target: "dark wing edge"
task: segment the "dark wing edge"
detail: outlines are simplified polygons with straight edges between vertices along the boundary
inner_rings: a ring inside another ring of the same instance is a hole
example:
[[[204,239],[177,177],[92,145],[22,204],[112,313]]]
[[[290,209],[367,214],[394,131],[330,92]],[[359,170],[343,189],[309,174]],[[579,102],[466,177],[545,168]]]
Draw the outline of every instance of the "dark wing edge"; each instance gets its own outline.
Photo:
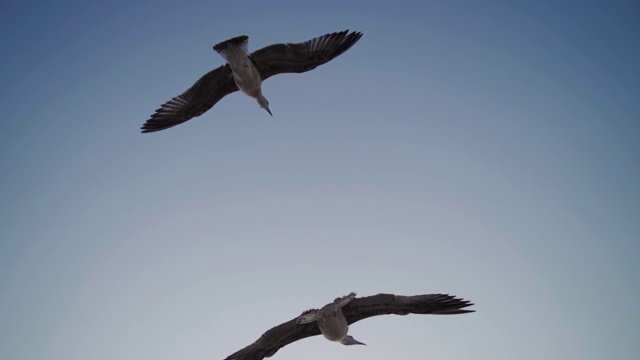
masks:
[[[238,90],[238,89],[231,75],[231,71],[228,65],[223,65],[209,72],[203,76],[192,86],[182,94],[173,98],[162,105],[155,112],[141,127],[143,133],[155,132],[169,128],[187,121],[202,114],[211,108],[221,99],[225,96]]]
[[[355,44],[364,35],[360,32],[354,32],[348,33],[349,30],[331,33],[300,43],[274,44],[258,50],[249,55],[260,74],[263,80],[280,73],[302,73],[313,69],[337,57],[342,54]]]
[[[380,294],[372,296],[357,298],[343,308],[343,312],[345,315],[349,324],[353,323],[372,316],[392,314],[400,315],[415,314],[429,314],[448,315],[470,313],[476,310],[464,309],[475,304],[469,301],[452,295],[444,294],[436,294],[409,296],[405,296],[389,294]]]
[[[319,335],[320,331],[318,327],[315,323],[301,324],[296,324],[296,318],[279,325],[267,331],[257,340],[252,344],[228,356],[225,360],[259,360],[273,355],[281,348],[289,344],[301,339],[312,336]]]

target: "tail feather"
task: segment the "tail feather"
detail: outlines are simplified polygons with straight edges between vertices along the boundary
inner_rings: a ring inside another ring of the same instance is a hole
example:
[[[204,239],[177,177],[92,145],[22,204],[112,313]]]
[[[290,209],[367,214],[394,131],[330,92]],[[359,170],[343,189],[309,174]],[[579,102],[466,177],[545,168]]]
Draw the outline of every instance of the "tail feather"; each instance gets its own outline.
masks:
[[[355,292],[351,292],[351,293],[342,297],[338,298],[337,297],[334,301],[334,304],[338,304],[341,307],[343,307],[349,303],[356,297],[356,293]]]
[[[235,37],[217,44],[212,47],[217,52],[227,61],[227,53],[230,49],[239,48],[246,54],[248,50],[248,36],[244,35],[240,35],[242,36]]]
[[[304,324],[313,322],[317,320],[317,312],[313,311],[314,312],[305,313],[307,314],[304,313],[297,318],[296,321],[297,324]]]

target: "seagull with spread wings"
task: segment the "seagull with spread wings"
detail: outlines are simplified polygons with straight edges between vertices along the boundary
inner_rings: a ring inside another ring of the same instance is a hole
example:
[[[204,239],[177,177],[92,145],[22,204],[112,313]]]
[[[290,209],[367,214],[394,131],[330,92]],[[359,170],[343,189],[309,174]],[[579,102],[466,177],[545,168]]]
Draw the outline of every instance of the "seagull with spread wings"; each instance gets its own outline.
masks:
[[[281,43],[271,45],[248,54],[248,36],[242,35],[217,44],[213,48],[228,62],[202,76],[194,85],[182,94],[173,98],[162,105],[144,124],[141,129],[145,133],[163,130],[185,122],[206,112],[225,96],[239,90],[257,100],[258,104],[270,114],[269,103],[262,93],[261,82],[274,75],[284,73],[302,73],[313,69],[339,56],[351,47],[362,37],[362,33],[345,31],[327,34],[301,43]]]
[[[225,360],[259,360],[273,355],[281,348],[300,339],[322,334],[329,340],[340,342],[345,345],[364,344],[347,335],[348,325],[373,316],[392,314],[400,315],[415,314],[431,314],[448,315],[469,313],[475,311],[464,309],[474,304],[469,301],[446,294],[436,294],[409,296],[386,294],[357,298],[355,293],[350,294],[336,299],[319,310],[313,309],[305,311],[298,317],[275,327],[266,332],[252,344],[227,357]]]

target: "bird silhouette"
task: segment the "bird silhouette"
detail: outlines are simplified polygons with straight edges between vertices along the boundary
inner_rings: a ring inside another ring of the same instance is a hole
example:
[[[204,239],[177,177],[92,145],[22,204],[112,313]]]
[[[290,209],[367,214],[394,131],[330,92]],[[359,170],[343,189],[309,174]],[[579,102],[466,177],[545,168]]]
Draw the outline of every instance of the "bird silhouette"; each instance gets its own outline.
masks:
[[[345,31],[327,34],[301,43],[282,43],[270,45],[249,54],[247,50],[248,46],[248,36],[242,35],[217,44],[213,47],[228,63],[205,74],[190,88],[182,94],[173,98],[162,105],[141,127],[143,133],[160,131],[185,122],[206,112],[225,96],[239,90],[257,100],[258,104],[270,114],[269,103],[262,93],[261,86],[263,81],[274,75],[284,73],[302,73],[313,69],[339,56],[351,47],[362,37],[362,33]]]
[[[474,304],[469,301],[445,294],[438,294],[407,296],[388,294],[380,294],[366,297],[356,298],[354,292],[346,296],[337,299],[319,310],[313,309],[305,311],[298,317],[270,329],[252,344],[229,356],[224,360],[259,360],[273,355],[281,348],[300,339],[322,334],[330,340],[339,341],[345,345],[362,344],[353,339],[346,339],[349,324],[374,316],[392,314],[400,315],[415,314],[433,314],[448,315],[469,313],[475,311],[464,309]],[[332,322],[335,324],[327,324],[321,325],[320,318],[327,317],[323,322]],[[337,314],[333,312],[339,310]],[[351,341],[356,343],[346,343]]]

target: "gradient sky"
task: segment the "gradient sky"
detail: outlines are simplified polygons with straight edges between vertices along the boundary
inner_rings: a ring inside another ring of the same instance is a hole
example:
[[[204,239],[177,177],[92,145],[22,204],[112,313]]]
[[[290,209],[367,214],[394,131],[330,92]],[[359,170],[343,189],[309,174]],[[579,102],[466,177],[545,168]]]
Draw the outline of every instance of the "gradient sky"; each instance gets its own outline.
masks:
[[[350,333],[369,346],[348,348],[314,336],[281,349],[272,359],[637,359],[640,355],[640,264],[640,6],[637,1],[534,1],[362,2],[210,1],[188,2],[8,1],[0,13],[0,110],[0,358],[14,360],[221,359],[256,340],[265,330],[350,292],[365,296],[382,292],[402,294],[449,293],[474,301],[477,313],[457,316],[381,316],[352,325]],[[277,42],[298,42],[346,28],[364,32],[363,38],[345,54],[309,73],[279,75],[262,86],[274,116],[270,117],[255,101],[237,92],[200,117],[160,133],[139,134],[139,127],[159,105],[189,88],[201,75],[224,62],[210,47],[240,33],[249,35],[252,50]]]

